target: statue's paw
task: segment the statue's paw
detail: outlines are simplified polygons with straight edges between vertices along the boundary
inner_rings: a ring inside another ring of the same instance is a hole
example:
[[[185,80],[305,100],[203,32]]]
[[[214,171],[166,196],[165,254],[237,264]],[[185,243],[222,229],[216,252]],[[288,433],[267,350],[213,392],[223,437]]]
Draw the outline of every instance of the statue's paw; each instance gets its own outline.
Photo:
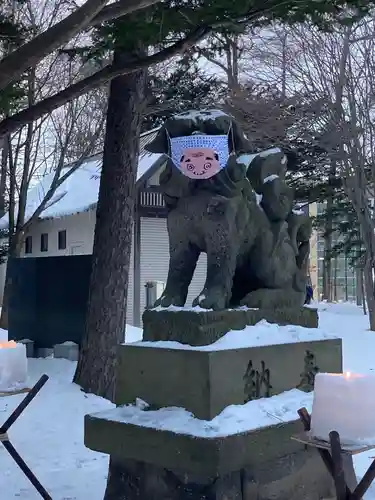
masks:
[[[171,306],[182,307],[184,306],[185,302],[183,298],[181,297],[182,296],[165,293],[155,302],[154,307],[159,307],[166,308]]]
[[[199,306],[200,307],[206,309],[221,310],[225,309],[227,305],[226,294],[223,289],[219,288],[215,288],[211,289],[207,289],[202,292],[193,302],[193,307]]]

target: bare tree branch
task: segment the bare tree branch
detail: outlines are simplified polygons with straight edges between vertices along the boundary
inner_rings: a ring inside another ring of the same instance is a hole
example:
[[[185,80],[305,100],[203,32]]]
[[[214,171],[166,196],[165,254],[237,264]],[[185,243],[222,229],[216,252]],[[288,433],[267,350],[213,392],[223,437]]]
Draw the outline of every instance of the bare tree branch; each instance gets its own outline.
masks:
[[[155,4],[160,3],[161,0],[120,0],[113,3],[102,9],[91,21],[90,25],[93,26],[130,14],[132,12],[140,10],[151,6]]]
[[[5,135],[16,130],[23,125],[39,118],[64,104],[69,101],[85,93],[106,83],[117,76],[133,72],[146,67],[157,64],[176,55],[184,52],[207,36],[210,32],[210,28],[205,27],[196,29],[188,35],[182,40],[148,57],[136,59],[125,67],[120,67],[115,64],[108,65],[96,73],[80,81],[28,108],[0,122],[0,139]]]
[[[108,0],[87,0],[84,4],[64,19],[12,52],[0,62],[0,90],[4,89],[11,82],[21,76],[24,71],[31,67],[35,66],[42,59],[51,52],[70,40],[83,29],[90,25],[91,21],[98,15],[108,2]],[[108,6],[108,10],[102,15],[101,21],[95,21],[95,25],[96,23],[130,13],[154,4],[161,0],[122,0],[115,4]]]
[[[67,138],[64,142],[64,146],[61,152],[58,165],[55,171],[53,179],[42,201],[30,217],[24,224],[22,228],[22,232],[25,233],[35,220],[39,217],[46,207],[47,204],[51,199],[59,186],[60,186],[80,167],[87,157],[92,151],[104,125],[105,119],[104,113],[102,119],[98,125],[95,132],[86,148],[82,153],[79,160],[74,163],[63,175],[61,175],[64,165],[66,152],[69,145],[70,133],[67,134]]]
[[[84,4],[67,17],[61,21],[23,45],[18,49],[12,52],[0,62],[0,90],[4,89],[13,80],[21,76],[24,71],[33,66],[33,67],[44,57],[68,41],[89,24],[91,20],[108,2],[108,0],[87,0]]]

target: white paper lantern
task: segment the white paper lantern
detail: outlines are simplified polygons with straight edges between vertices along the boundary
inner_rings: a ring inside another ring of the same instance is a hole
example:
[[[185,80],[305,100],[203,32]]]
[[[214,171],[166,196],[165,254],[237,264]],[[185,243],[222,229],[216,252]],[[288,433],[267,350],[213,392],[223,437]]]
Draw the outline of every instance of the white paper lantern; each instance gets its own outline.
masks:
[[[315,378],[313,406],[311,420],[311,434],[316,438],[328,441],[330,432],[335,430],[339,433],[341,442],[348,444],[371,442],[375,441],[375,376],[369,375],[353,374],[348,372],[342,374],[318,373]]]
[[[17,343],[13,341],[0,343],[0,391],[5,392],[10,391],[13,389],[18,389],[26,387],[27,377],[27,370],[28,366],[26,352],[26,346],[21,343]]]

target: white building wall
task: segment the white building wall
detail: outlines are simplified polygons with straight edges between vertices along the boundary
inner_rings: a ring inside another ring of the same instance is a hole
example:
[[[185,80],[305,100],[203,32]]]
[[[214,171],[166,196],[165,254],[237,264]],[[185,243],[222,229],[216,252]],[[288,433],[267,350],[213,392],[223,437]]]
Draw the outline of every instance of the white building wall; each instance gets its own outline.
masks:
[[[21,257],[42,257],[55,256],[74,255],[91,254],[92,252],[95,223],[95,210],[79,213],[69,216],[52,219],[42,219],[32,225],[26,235],[32,237],[32,254],[25,254],[25,246],[24,244],[21,253]],[[6,263],[0,265],[0,303],[2,304],[4,290],[6,269]],[[66,249],[62,250],[58,250],[58,232],[66,229],[66,236],[67,242]],[[48,233],[48,251],[44,252],[41,251],[41,234]]]
[[[0,302],[1,306],[3,302],[4,291],[6,274],[6,269],[7,265],[5,261],[4,263],[0,264]]]
[[[90,211],[79,213],[69,216],[53,219],[43,219],[32,225],[26,236],[32,236],[32,254],[25,254],[25,247],[23,247],[22,256],[27,257],[39,257],[56,256],[92,254],[95,223],[96,218],[94,209]],[[67,247],[63,250],[58,250],[58,231],[66,230]],[[41,252],[41,234],[48,233],[48,252]]]
[[[134,272],[133,274],[134,258],[134,237],[132,240],[131,256],[129,272],[128,283],[127,305],[127,309],[126,320],[127,324],[134,325],[133,316],[133,278]]]
[[[159,281],[165,284],[167,279],[169,263],[169,243],[166,219],[150,218],[144,218],[141,222],[141,298],[141,311],[143,311],[146,305],[146,297],[145,284],[150,281]],[[201,292],[206,278],[206,255],[202,253],[197,265],[192,282],[189,288],[189,292],[186,305],[190,306],[195,297]]]
[[[41,257],[92,254],[95,223],[95,211],[89,211],[55,219],[41,220],[32,225],[27,235],[32,237],[32,254],[25,254],[22,249],[22,257]],[[150,281],[159,281],[166,284],[169,264],[169,246],[166,219],[158,218],[141,218],[141,264],[140,303],[142,314],[146,305],[146,295],[145,284]],[[202,290],[206,276],[206,254],[201,254],[189,291],[187,305],[191,305],[192,301]],[[127,323],[134,324],[133,317],[133,284],[134,244],[132,244],[130,267],[127,312]],[[58,232],[62,230],[66,230],[67,246],[65,250],[58,250]],[[41,252],[41,233],[48,233],[48,251]]]
[[[92,254],[96,216],[95,209],[90,211],[79,213],[69,216],[53,219],[41,220],[31,226],[30,230],[26,236],[32,236],[32,254],[25,254],[25,247],[22,251],[22,256],[27,257],[44,257]],[[131,253],[127,313],[127,323],[133,324],[133,247]],[[66,230],[67,245],[65,250],[58,250],[58,231]],[[41,233],[48,233],[48,252],[41,252]],[[0,280],[1,278],[1,268],[0,270]]]
[[[147,186],[159,186],[160,184],[160,176],[164,168],[164,165],[163,168],[157,170],[147,181]]]

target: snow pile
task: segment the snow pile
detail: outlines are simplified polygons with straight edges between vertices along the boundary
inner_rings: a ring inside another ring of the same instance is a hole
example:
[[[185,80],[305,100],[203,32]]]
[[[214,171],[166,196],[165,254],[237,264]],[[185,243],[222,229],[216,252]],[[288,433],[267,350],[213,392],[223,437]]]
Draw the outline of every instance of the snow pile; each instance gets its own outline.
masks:
[[[103,500],[108,466],[108,456],[93,452],[84,446],[84,418],[85,414],[115,407],[106,400],[82,392],[79,387],[71,383],[76,364],[68,359],[29,359],[29,376],[33,386],[44,372],[50,377],[46,384],[9,431],[10,438],[13,444],[54,500]],[[2,500],[10,500],[18,498],[24,500],[38,500],[40,496],[1,445],[0,450],[0,488]],[[25,394],[0,398],[0,424],[5,420],[25,396]]]
[[[264,177],[263,184],[264,184],[272,182],[277,179],[279,178],[279,176],[275,174],[271,174],[273,175],[270,175],[265,178]]]
[[[237,157],[236,161],[238,164],[242,164],[246,166],[246,167],[250,167],[249,166],[255,157],[258,156],[258,153],[254,153],[256,154],[243,154]]]
[[[142,341],[143,335],[143,330],[144,329],[127,324],[126,325],[125,336],[124,340],[126,344]]]
[[[208,109],[206,110],[193,110],[187,111],[177,114],[173,116],[173,120],[184,120],[188,119],[194,122],[201,121],[205,121],[214,119],[218,117],[229,117],[229,115],[221,110],[217,109]]]
[[[39,218],[52,218],[61,217],[85,211],[95,206],[97,202],[99,190],[101,169],[101,154],[87,160],[58,187],[53,196],[41,214]],[[50,173],[43,177],[39,183],[29,190],[27,197],[26,209],[25,212],[26,220],[31,217],[42,201],[49,189],[54,177],[54,173]],[[137,175],[138,182],[147,172],[163,155],[145,152],[140,155],[139,159]],[[0,219],[0,229],[7,227],[9,219],[7,214]],[[61,170],[61,177],[71,168],[67,167]]]
[[[227,436],[250,431],[265,427],[294,421],[298,419],[297,410],[304,406],[311,412],[313,393],[306,393],[297,389],[294,389],[272,397],[265,399],[251,401],[243,405],[232,405],[224,409],[220,414],[210,421],[196,419],[193,414],[182,408],[169,407],[154,411],[148,411],[146,405],[130,405],[92,415],[111,421],[125,423],[197,437],[215,438]]]
[[[212,344],[204,346],[192,346],[173,341],[164,341],[152,342],[148,341],[140,342],[136,342],[134,345],[142,347],[149,347],[175,349],[205,351],[214,351],[271,345],[286,344],[301,342],[307,342],[331,339],[338,337],[320,328],[306,328],[299,326],[292,325],[280,326],[276,324],[271,324],[264,320],[262,320],[254,326],[248,326],[241,330],[232,330]]]
[[[41,214],[41,218],[60,217],[87,210],[95,205],[98,199],[99,186],[100,182],[100,173],[101,163],[99,159],[96,159],[86,162],[72,174],[66,180],[56,191],[49,205]],[[26,209],[26,218],[30,217],[39,206],[49,188],[53,178],[53,173],[44,177],[41,182],[28,193]],[[64,175],[68,168],[62,170],[61,175]]]
[[[28,364],[26,354],[26,347],[24,344],[12,341],[8,342],[0,343],[0,392],[9,392],[24,389],[27,385],[27,380]]]
[[[280,148],[272,148],[257,153],[251,154],[243,154],[239,156],[236,160],[236,162],[240,164],[244,164],[248,168],[256,156],[260,156],[258,157],[264,158],[274,154],[278,154],[283,152]],[[273,180],[280,176],[274,175],[273,175],[266,177],[263,182],[265,183]],[[285,155],[281,161],[282,165],[283,164],[287,161]]]
[[[0,342],[7,342],[8,340],[8,331],[1,328],[0,329]]]
[[[54,500],[103,500],[108,466],[108,456],[90,451],[84,445],[84,415],[94,413],[105,412],[116,407],[107,401],[89,394],[84,394],[72,381],[76,363],[62,359],[29,359],[29,376],[33,384],[45,372],[51,378],[9,432],[14,445],[49,492]],[[351,304],[318,304],[320,315],[320,329],[343,339],[344,370],[356,373],[375,373],[375,334],[368,330],[368,318],[363,315],[361,309]],[[228,407],[215,419],[207,423],[207,433],[230,432],[225,421],[243,429],[250,419],[265,425],[272,425],[296,416],[296,407],[305,406],[309,409],[311,395],[294,390],[268,399],[251,402],[241,407]],[[6,452],[0,446],[0,490],[4,499],[38,500],[39,496]],[[22,395],[0,398],[0,424],[6,419],[22,399]],[[191,422],[190,432],[198,424],[192,415],[182,409],[163,409],[164,414],[169,413],[168,420],[177,426],[176,420],[171,420],[178,415],[181,423]],[[369,466],[374,452],[370,451],[354,456],[356,471],[361,477]],[[375,500],[375,486],[364,496],[365,500]],[[152,413],[137,408],[138,413],[147,419],[153,418]],[[127,341],[133,337],[131,328],[127,333]],[[134,333],[140,334],[137,328]]]
[[[282,153],[282,151],[280,148],[276,147],[275,148],[271,148],[263,151],[259,153],[259,156],[263,158],[266,157],[270,156],[270,155]]]

